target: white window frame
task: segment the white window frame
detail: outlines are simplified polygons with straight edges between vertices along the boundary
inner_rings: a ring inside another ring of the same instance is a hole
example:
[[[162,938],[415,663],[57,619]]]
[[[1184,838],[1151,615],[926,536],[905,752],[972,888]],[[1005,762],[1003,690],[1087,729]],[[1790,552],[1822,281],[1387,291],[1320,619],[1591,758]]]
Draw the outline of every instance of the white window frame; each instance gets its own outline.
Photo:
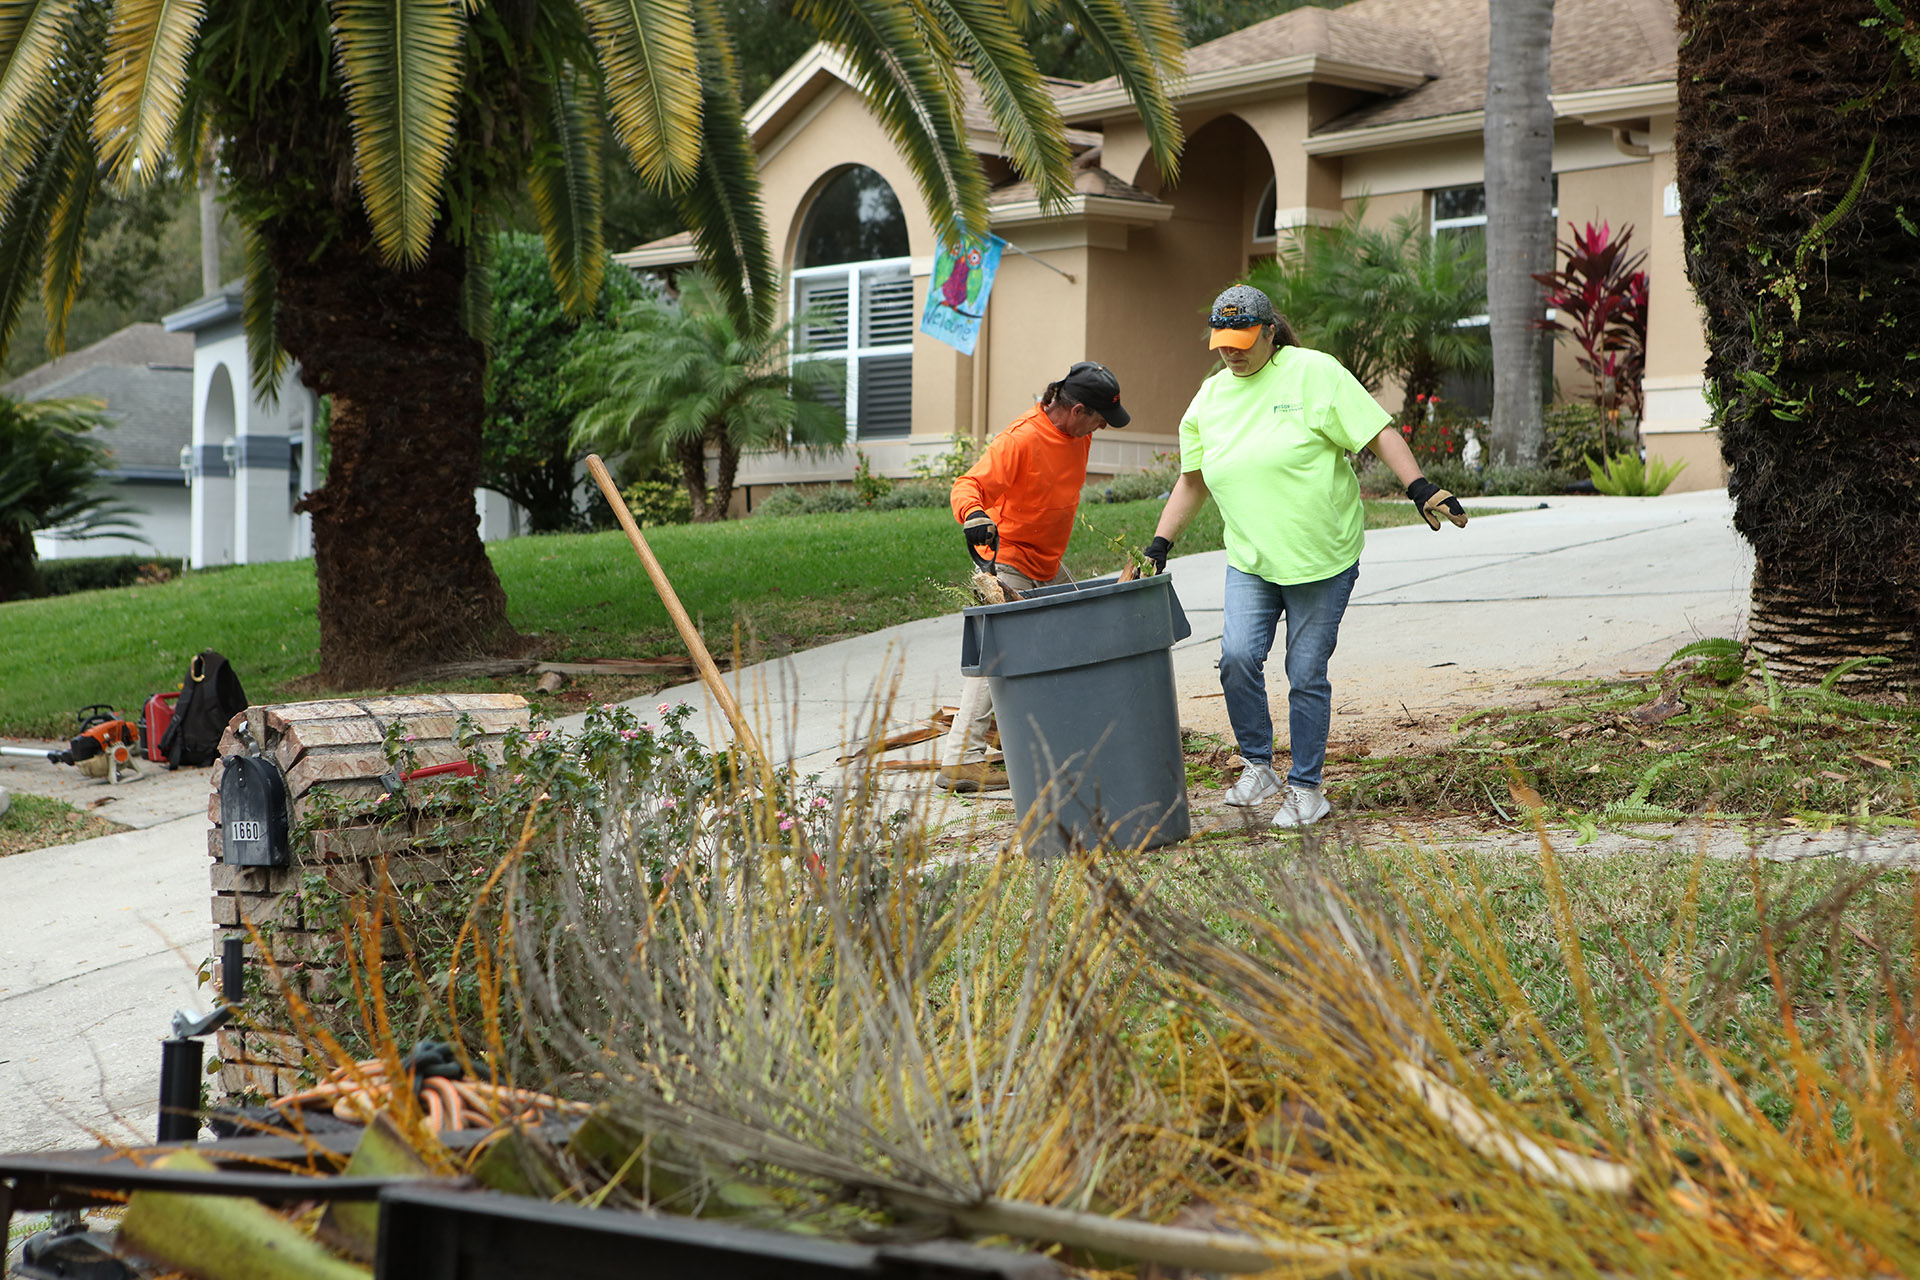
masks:
[[[1255,244],[1267,244],[1278,243],[1277,177],[1269,180],[1255,208],[1253,233],[1250,241]],[[1264,235],[1260,234],[1258,225],[1260,209],[1271,199],[1275,204],[1274,233]]]
[[[1436,188],[1429,191],[1427,203],[1430,237],[1437,241],[1442,231],[1476,227],[1485,228],[1488,220],[1484,212],[1477,215],[1442,219],[1437,216],[1438,197],[1443,191],[1460,190],[1478,186],[1483,192],[1483,209],[1485,183],[1461,184],[1445,188]],[[1455,327],[1484,327],[1490,325],[1490,314],[1482,314],[1464,318]],[[1559,210],[1556,200],[1551,212],[1551,219],[1557,233]],[[1545,314],[1548,320],[1554,319],[1554,311],[1550,307]],[[1554,178],[1557,197],[1557,173]]]
[[[862,358],[912,355],[911,332],[917,328],[917,316],[905,343],[871,346],[862,346],[861,302],[863,281],[867,276],[904,274],[912,280],[912,257],[898,257],[793,269],[788,294],[788,318],[790,322],[800,315],[801,282],[839,277],[845,280],[847,304],[846,346],[838,349],[814,349],[792,352],[792,363],[824,359],[845,361],[845,391],[843,404],[847,427],[846,441],[850,445],[858,443],[859,405],[859,371]]]

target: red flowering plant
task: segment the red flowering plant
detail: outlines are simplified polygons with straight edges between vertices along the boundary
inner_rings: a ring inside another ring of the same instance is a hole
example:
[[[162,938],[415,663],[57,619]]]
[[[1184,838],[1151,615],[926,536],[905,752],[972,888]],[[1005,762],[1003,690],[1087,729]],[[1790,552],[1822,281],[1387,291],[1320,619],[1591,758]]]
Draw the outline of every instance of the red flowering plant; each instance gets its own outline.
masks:
[[[1399,428],[1416,460],[1424,466],[1437,461],[1460,461],[1469,440],[1481,426],[1479,421],[1443,405],[1441,397],[1435,393],[1416,395],[1413,415],[1401,417]]]
[[[1545,302],[1555,315],[1538,323],[1550,332],[1571,336],[1578,349],[1577,363],[1594,380],[1590,400],[1602,414],[1603,430],[1618,428],[1623,409],[1637,420],[1643,415],[1642,380],[1645,368],[1648,292],[1644,253],[1628,254],[1632,227],[1623,227],[1616,235],[1607,222],[1578,228],[1569,222],[1570,238],[1557,245],[1565,264],[1556,271],[1533,275],[1545,290]]]

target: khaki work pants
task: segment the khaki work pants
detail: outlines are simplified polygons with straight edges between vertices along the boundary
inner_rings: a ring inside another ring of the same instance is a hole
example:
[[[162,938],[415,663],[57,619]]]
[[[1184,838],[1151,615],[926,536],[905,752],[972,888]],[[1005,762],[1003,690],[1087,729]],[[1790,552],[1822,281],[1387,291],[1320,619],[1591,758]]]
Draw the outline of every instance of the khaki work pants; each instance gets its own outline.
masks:
[[[949,733],[943,737],[939,763],[942,768],[983,762],[989,753],[987,734],[994,715],[988,681],[985,677],[964,677],[958,706]],[[1003,585],[1023,593],[1039,585],[1054,585],[1073,581],[1064,567],[1046,584],[1040,584],[1006,565],[998,565],[995,574]]]

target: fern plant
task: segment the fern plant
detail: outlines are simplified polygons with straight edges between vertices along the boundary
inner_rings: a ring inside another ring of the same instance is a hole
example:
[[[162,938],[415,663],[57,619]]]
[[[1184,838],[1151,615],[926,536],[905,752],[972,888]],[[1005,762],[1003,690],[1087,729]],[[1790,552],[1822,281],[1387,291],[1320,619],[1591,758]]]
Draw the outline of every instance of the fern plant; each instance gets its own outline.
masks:
[[[1603,463],[1588,457],[1586,462],[1595,487],[1600,493],[1611,496],[1656,496],[1663,492],[1686,466],[1684,461],[1653,459],[1644,461],[1633,451],[1609,456]]]

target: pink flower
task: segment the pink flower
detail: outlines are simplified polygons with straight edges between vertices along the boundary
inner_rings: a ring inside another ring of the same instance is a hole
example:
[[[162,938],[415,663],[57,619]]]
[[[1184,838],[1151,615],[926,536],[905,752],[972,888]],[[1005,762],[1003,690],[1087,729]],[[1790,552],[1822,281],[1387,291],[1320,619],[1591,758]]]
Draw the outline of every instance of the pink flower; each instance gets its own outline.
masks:
[[[661,714],[667,714],[671,709],[671,704],[664,702],[657,705],[657,712]]]
[[[795,820],[790,817],[782,819],[779,823],[779,829],[783,831],[791,829],[795,824]]]
[[[828,807],[829,801],[823,797],[815,797],[812,802],[812,807],[818,809]]]
[[[664,798],[658,802],[657,811],[662,812],[668,811],[677,807],[677,800],[673,797],[669,796]]]

